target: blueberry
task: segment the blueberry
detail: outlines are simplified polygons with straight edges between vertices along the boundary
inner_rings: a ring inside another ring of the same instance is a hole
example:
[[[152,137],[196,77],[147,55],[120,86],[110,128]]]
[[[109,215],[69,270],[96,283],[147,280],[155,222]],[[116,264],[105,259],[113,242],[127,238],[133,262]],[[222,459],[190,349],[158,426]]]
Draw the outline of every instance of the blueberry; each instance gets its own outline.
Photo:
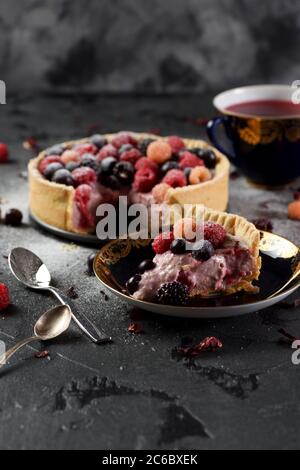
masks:
[[[74,186],[74,180],[71,174],[68,170],[64,169],[58,169],[54,174],[52,178],[52,181],[59,184],[63,184],[67,186]]]
[[[107,139],[104,136],[97,134],[95,135],[94,135],[89,139],[91,143],[95,145],[99,150],[103,147],[108,143]]]
[[[56,155],[60,156],[65,150],[65,146],[60,144],[56,145],[55,145],[47,149],[45,153],[46,155],[47,156],[52,155]]]
[[[193,147],[195,148],[189,148],[184,151],[187,151],[194,154],[199,157],[202,158],[202,155],[204,151],[204,149],[199,147],[199,148],[197,147]]]
[[[192,168],[186,167],[188,168],[184,168],[183,172],[187,179],[187,181],[189,181],[190,173],[191,175]]]
[[[46,168],[44,172],[44,175],[46,179],[51,180],[55,172],[59,170],[64,168],[63,164],[56,162],[49,164]]]
[[[93,169],[96,171],[98,170],[99,166],[99,164],[96,157],[94,155],[87,153],[82,156],[81,162],[80,166],[84,167],[88,167]]]
[[[152,261],[154,260],[149,259],[147,260],[143,260],[145,261],[141,262],[138,268],[138,271],[142,274],[147,271],[153,270],[156,266],[156,264]]]
[[[67,163],[65,167],[69,172],[71,172],[80,167],[80,164],[74,161],[71,161]]]
[[[94,262],[96,256],[93,252],[88,258],[87,261],[88,271],[90,275],[94,274],[94,268],[93,270]]]
[[[121,155],[126,152],[131,150],[134,149],[134,146],[130,144],[125,144],[121,146],[119,150],[119,155]]]
[[[104,185],[114,190],[119,190],[121,186],[119,179],[115,176],[113,175],[109,175],[102,181]]]
[[[112,157],[108,157],[103,160],[102,160],[100,169],[101,173],[107,174],[111,174],[113,170],[114,167],[118,161],[116,158]]]
[[[141,151],[142,155],[147,155],[147,151],[148,147],[151,143],[155,141],[155,139],[148,138],[148,139],[141,140],[138,144],[138,149]]]
[[[171,161],[173,161],[178,162],[179,160],[179,154],[175,153],[173,153],[171,157]]]
[[[141,275],[136,274],[131,278],[129,280],[126,284],[126,288],[129,294],[131,295],[138,290],[139,284],[141,280]]]
[[[175,161],[168,161],[162,166],[161,170],[163,174],[165,174],[169,171],[173,169],[177,169],[179,168],[179,164]]]
[[[184,254],[186,251],[186,241],[183,239],[177,239],[173,241],[170,247],[171,252],[178,255],[180,254]]]
[[[205,240],[201,240],[201,241],[195,243],[194,247],[194,251],[192,253],[192,257],[197,260],[200,261],[206,261],[210,259],[214,254],[214,250],[213,246],[209,241]]]
[[[213,169],[216,167],[217,163],[217,158],[215,154],[212,150],[205,150],[202,154],[201,158],[202,158],[204,162],[206,167],[209,169]]]
[[[6,214],[4,219],[4,223],[7,225],[15,227],[18,226],[20,226],[22,222],[23,216],[22,212],[17,209],[10,209]]]
[[[130,186],[133,181],[134,177],[134,168],[132,164],[128,162],[124,161],[121,161],[116,164],[113,170],[114,176],[116,176],[122,186]]]

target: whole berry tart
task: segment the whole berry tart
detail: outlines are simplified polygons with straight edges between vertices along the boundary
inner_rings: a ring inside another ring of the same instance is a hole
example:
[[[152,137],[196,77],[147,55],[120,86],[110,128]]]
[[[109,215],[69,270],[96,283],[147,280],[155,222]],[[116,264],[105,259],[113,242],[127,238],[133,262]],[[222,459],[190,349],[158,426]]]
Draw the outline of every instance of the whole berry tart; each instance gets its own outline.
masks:
[[[205,297],[218,294],[232,294],[242,290],[252,293],[258,293],[258,288],[252,282],[259,279],[261,264],[259,253],[260,233],[253,224],[242,217],[217,211],[206,209],[204,215],[204,221],[198,223],[192,218],[182,219],[174,225],[173,230],[167,233],[162,233],[153,240],[152,247],[155,255],[153,259],[144,260],[139,267],[138,272],[127,283],[128,292],[136,299],[146,301],[155,301],[159,303],[173,305],[184,305],[192,297],[198,296]],[[190,233],[197,233],[201,233],[201,237],[192,239]],[[178,238],[179,234],[183,234],[182,238]]]
[[[102,203],[117,204],[120,196],[128,196],[129,204],[140,203],[150,207],[153,204],[202,204],[213,209],[224,210],[228,203],[229,163],[226,157],[203,141],[184,139],[174,136],[162,138],[154,135],[122,132],[116,134],[96,135],[86,139],[59,144],[47,149],[29,163],[30,208],[33,215],[49,225],[70,232],[85,234],[96,232],[96,209]]]

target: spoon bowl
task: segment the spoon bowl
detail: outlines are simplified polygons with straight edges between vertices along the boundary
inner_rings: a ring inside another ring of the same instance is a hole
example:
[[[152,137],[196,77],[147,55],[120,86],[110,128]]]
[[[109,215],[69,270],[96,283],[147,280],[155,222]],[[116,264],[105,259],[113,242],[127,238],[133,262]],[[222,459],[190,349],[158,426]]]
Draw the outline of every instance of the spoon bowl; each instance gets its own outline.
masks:
[[[59,336],[68,329],[71,321],[71,312],[69,307],[67,305],[63,306],[60,306],[52,309],[43,314],[37,322],[34,328],[34,332],[37,337],[44,341],[50,340],[55,338]]]

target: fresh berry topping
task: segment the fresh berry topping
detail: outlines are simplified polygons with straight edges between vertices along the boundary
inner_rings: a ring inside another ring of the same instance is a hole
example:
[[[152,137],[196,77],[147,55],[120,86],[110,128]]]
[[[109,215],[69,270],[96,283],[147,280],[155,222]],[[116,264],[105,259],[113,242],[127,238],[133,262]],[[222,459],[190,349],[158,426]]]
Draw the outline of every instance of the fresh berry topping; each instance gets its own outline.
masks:
[[[180,137],[176,136],[170,136],[167,140],[172,149],[172,151],[176,153],[183,149],[185,146],[184,142],[183,141]]]
[[[7,225],[16,227],[21,225],[23,217],[23,215],[21,211],[17,209],[10,209],[6,214],[4,219],[4,223]]]
[[[63,145],[58,144],[51,147],[46,150],[45,153],[46,156],[50,156],[54,155],[61,156],[65,150],[65,146]]]
[[[189,183],[189,181],[190,176],[192,169],[193,168],[188,167],[186,169],[185,167],[183,171],[186,178]]]
[[[141,262],[138,268],[139,273],[143,274],[144,272],[152,270],[156,267],[156,264],[152,261],[154,260],[147,259],[149,260],[143,260],[145,261]]]
[[[84,167],[88,167],[91,168],[96,171],[98,170],[100,164],[95,156],[91,154],[84,154],[82,157],[80,164],[80,166]]]
[[[0,284],[0,311],[1,311],[7,308],[10,304],[10,300],[8,287],[5,284],[1,283]]]
[[[260,218],[252,221],[252,222],[258,230],[270,232],[274,231],[273,230],[273,226],[272,221],[266,218]]]
[[[154,198],[155,202],[159,203],[159,204],[164,202],[167,198],[167,194],[171,186],[165,183],[161,183],[157,185],[152,189],[152,194]]]
[[[130,133],[124,132],[120,132],[113,138],[111,143],[115,148],[119,149],[122,145],[126,144],[130,144],[134,146],[138,145],[136,140]]]
[[[189,168],[193,168],[195,167],[204,165],[204,164],[203,160],[201,160],[195,155],[194,154],[187,151],[186,151],[182,153],[180,157],[180,163],[179,165],[181,169]]]
[[[138,149],[141,151],[142,155],[147,155],[147,150],[150,144],[156,140],[149,138],[147,139],[146,139],[139,141],[138,145]]]
[[[76,186],[78,186],[84,184],[91,185],[96,182],[97,178],[96,172],[91,168],[87,167],[82,167],[77,169],[76,169],[72,172],[72,176]]]
[[[58,184],[62,184],[68,186],[74,186],[74,180],[71,173],[67,170],[65,169],[61,169],[57,171],[56,171],[52,178],[52,181]]]
[[[102,161],[107,158],[109,157],[113,157],[117,158],[118,156],[118,152],[116,148],[112,145],[111,144],[107,144],[101,149],[97,155],[97,159],[100,161]]]
[[[0,143],[0,163],[6,163],[8,161],[9,155],[9,151],[7,145],[3,143]]]
[[[132,184],[134,177],[134,168],[132,164],[126,161],[119,161],[114,167],[113,172],[114,176],[116,176],[122,186],[129,186]]]
[[[65,150],[61,157],[61,161],[65,164],[66,164],[72,161],[75,162],[79,162],[80,158],[80,154],[75,150]]]
[[[146,168],[150,168],[152,170],[157,174],[159,173],[159,168],[157,164],[151,161],[146,157],[142,157],[137,161],[135,165],[135,169],[138,170]]]
[[[61,163],[61,159],[59,156],[55,155],[45,157],[43,160],[40,161],[39,165],[38,169],[39,168],[40,173],[44,175],[44,173],[48,165],[55,162],[57,163]]]
[[[179,165],[178,162],[174,161],[168,161],[161,167],[161,171],[163,175],[164,175],[170,171],[170,170],[175,169],[179,169]]]
[[[101,174],[107,174],[105,175],[111,174],[114,168],[118,161],[116,158],[112,157],[108,157],[101,161]]]
[[[187,286],[179,282],[175,282],[167,283],[163,284],[158,290],[156,296],[157,301],[162,304],[167,305],[171,305],[178,306],[187,304],[189,297],[188,290]]]
[[[153,240],[152,247],[153,249],[156,254],[162,254],[169,250],[171,245],[174,240],[174,233],[172,232],[165,232],[160,234]]]
[[[82,216],[85,220],[86,222],[89,226],[93,226],[95,221],[92,215],[89,211],[88,208],[88,204],[90,201],[92,193],[92,188],[88,185],[85,184],[78,186],[75,192],[75,202]]]
[[[89,138],[91,139],[89,139],[92,144],[96,146],[99,150],[103,148],[107,143],[107,139],[101,135],[97,134],[94,135]]]
[[[136,172],[134,179],[133,188],[135,191],[145,193],[149,192],[155,185],[157,181],[157,176],[156,172],[149,168],[142,168]]]
[[[44,175],[46,179],[51,180],[55,172],[59,170],[64,168],[63,164],[58,162],[54,162],[54,163],[49,164],[44,171]]]
[[[147,150],[147,157],[152,161],[158,164],[162,164],[170,159],[172,155],[172,149],[170,145],[166,142],[159,140],[160,141],[155,141],[150,144]]]
[[[88,274],[93,275],[94,275],[94,260],[95,262],[96,255],[95,253],[91,253],[88,257],[87,262]]]
[[[125,152],[121,155],[120,160],[123,161],[131,163],[133,165],[137,164],[136,163],[141,157],[142,156],[139,150],[134,148]]]
[[[113,175],[108,175],[105,179],[104,177],[103,184],[106,186],[112,189],[113,190],[118,190],[121,188],[121,184],[117,176]]]
[[[135,293],[138,289],[139,288],[139,284],[142,278],[141,275],[137,274],[136,275],[129,279],[129,280],[126,284],[126,288],[129,294],[131,295]]]
[[[78,152],[80,156],[81,156],[87,153],[94,154],[95,154],[99,151],[98,150],[97,146],[91,143],[84,143],[80,144],[77,144],[74,148],[74,150]]]
[[[183,254],[186,252],[186,241],[183,239],[175,239],[172,243],[170,247],[170,251],[174,254],[178,255]]]
[[[163,179],[164,183],[168,184],[174,188],[179,187],[183,187],[187,185],[187,181],[185,176],[183,172],[179,170],[173,169],[175,170],[170,170]]]
[[[187,217],[182,219],[181,219],[177,222],[174,225],[174,237],[177,239],[183,238],[186,240],[194,240],[197,234],[197,224],[195,219],[191,217]]]
[[[80,167],[80,163],[79,163],[72,161],[68,163],[67,163],[65,167],[66,169],[67,170],[72,173],[75,169]]]
[[[300,200],[296,200],[289,204],[288,209],[288,215],[290,219],[295,220],[300,220]]]
[[[195,147],[193,148],[189,148],[185,151],[187,151],[199,157],[200,158],[202,158],[202,156],[205,151],[205,149],[199,147]]]
[[[121,146],[118,151],[119,155],[123,155],[122,154],[135,148],[132,144],[125,144]]]
[[[202,158],[204,162],[206,167],[210,169],[215,169],[216,166],[218,161],[216,156],[214,152],[211,150],[204,150],[202,153],[201,158]]]
[[[226,230],[220,225],[216,223],[212,222],[206,222],[204,225],[204,239],[210,241],[214,248],[218,248],[223,245],[224,242],[226,238],[227,234]]]
[[[199,242],[195,243],[193,252],[192,253],[192,257],[198,261],[206,261],[210,259],[214,254],[214,248],[212,244],[207,240],[200,240]]]
[[[202,183],[207,181],[211,179],[212,177],[210,170],[203,166],[197,166],[193,168],[192,169],[189,178],[189,183],[193,185]]]

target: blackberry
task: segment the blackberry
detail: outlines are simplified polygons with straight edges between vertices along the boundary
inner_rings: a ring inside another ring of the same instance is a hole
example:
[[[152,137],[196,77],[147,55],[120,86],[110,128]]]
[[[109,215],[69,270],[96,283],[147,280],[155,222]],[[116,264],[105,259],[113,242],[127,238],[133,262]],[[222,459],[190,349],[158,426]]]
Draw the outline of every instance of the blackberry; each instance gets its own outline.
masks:
[[[187,304],[189,297],[188,290],[187,286],[179,282],[173,281],[175,282],[166,283],[161,286],[158,290],[156,296],[157,301],[162,304],[167,305],[171,305],[178,306]]]
[[[147,151],[148,147],[151,143],[155,141],[155,139],[148,138],[148,139],[141,140],[138,144],[138,149],[141,151],[142,155],[147,155]]]

